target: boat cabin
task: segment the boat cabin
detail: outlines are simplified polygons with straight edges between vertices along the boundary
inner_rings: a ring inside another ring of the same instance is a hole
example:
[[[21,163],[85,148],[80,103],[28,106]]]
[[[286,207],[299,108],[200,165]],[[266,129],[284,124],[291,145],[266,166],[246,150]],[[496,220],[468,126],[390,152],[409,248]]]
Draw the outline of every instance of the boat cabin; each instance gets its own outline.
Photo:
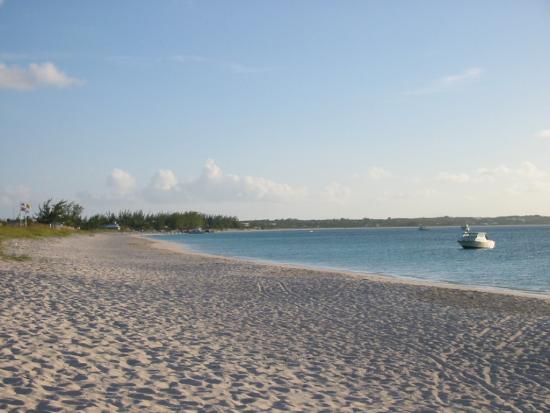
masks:
[[[472,241],[484,241],[489,239],[486,232],[465,232],[462,237],[463,240]]]

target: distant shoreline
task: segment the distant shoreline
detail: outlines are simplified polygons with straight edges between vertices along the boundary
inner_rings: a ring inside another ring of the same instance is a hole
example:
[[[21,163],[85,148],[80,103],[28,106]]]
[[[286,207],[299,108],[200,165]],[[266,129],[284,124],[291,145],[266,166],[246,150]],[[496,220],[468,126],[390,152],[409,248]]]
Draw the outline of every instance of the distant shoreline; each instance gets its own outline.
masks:
[[[272,232],[281,231],[294,231],[339,230],[361,230],[372,229],[376,230],[395,229],[405,229],[418,230],[418,226],[382,226],[376,227],[366,226],[364,227],[320,227],[280,228],[243,228],[239,229],[235,228],[227,229],[215,229],[210,233],[222,232],[226,233],[237,232],[264,232],[268,231]],[[550,227],[550,224],[500,224],[478,225],[473,224],[469,227],[479,227],[483,228],[490,227],[502,228],[511,227]],[[168,231],[164,232],[146,231],[142,232],[138,231],[131,231],[131,232],[143,235],[161,235],[186,233],[182,231]],[[455,228],[460,230],[461,226],[451,225],[439,225],[429,226],[428,224],[427,229],[434,229]]]

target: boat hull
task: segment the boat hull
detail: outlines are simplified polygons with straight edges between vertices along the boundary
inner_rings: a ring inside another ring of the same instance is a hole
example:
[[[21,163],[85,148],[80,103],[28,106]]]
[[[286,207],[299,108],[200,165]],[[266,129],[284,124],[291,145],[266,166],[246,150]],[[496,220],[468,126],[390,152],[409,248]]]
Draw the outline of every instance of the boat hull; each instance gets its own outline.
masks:
[[[459,240],[458,239],[458,243],[465,249],[493,249],[495,246],[495,241],[491,240],[481,241]]]

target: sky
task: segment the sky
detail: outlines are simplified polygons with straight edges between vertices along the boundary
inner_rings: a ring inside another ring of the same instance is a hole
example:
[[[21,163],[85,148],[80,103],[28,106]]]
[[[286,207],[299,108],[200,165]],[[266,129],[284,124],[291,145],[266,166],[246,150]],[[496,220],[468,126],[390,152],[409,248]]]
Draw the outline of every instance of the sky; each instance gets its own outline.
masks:
[[[242,219],[269,218],[362,218],[550,214],[550,2],[545,0],[447,1],[210,1],[176,0],[142,1],[0,0],[0,217],[13,217],[22,201],[36,206],[48,198],[73,200],[85,206],[84,215],[123,209],[154,211],[196,210],[237,216]]]

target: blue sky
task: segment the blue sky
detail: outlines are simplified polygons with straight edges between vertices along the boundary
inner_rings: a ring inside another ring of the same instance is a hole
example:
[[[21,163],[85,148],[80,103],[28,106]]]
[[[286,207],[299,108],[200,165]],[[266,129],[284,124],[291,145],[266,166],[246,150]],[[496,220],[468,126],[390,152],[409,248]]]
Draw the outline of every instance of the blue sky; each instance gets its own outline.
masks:
[[[0,216],[9,217],[18,201],[40,202],[50,197],[78,200],[88,213],[125,208],[151,211],[196,209],[207,212],[234,214],[244,219],[290,217],[311,218],[461,215],[550,214],[550,3],[546,1],[391,1],[155,1],[60,1],[0,0],[0,141],[3,154],[0,166]]]

